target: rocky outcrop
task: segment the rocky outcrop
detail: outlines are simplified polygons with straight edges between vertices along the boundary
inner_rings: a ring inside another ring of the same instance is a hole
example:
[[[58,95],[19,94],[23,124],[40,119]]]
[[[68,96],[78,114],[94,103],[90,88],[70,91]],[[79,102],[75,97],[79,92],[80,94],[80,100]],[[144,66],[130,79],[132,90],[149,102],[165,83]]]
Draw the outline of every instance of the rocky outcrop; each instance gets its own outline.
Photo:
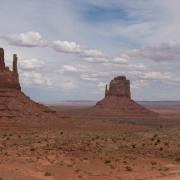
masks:
[[[0,70],[6,69],[5,68],[4,55],[4,49],[2,48],[0,48]]]
[[[4,52],[3,48],[0,48],[0,89],[6,89],[4,88],[12,89],[21,90],[21,87],[19,82],[19,78],[17,66],[17,56],[15,53],[13,56],[13,68],[11,71],[8,66],[7,68],[5,65],[4,56]]]
[[[106,86],[105,93],[105,97],[115,96],[118,97],[126,97],[131,98],[130,87],[130,81],[125,78],[127,77],[123,76],[120,76],[116,77],[112,80],[111,81],[109,87],[109,91],[107,85]]]
[[[112,116],[131,117],[139,117],[148,118],[157,117],[157,114],[151,111],[140,105],[133,100],[131,99],[130,82],[131,81],[127,80],[125,76],[120,76],[116,77],[110,82],[109,87],[106,84],[105,93],[105,98],[100,101],[92,108],[91,112],[96,115],[105,116]]]
[[[75,117],[95,119],[97,118],[104,119],[119,118],[125,119],[123,118],[130,119],[136,119],[138,120],[143,119],[141,120],[147,119],[151,120],[152,119],[157,119],[158,115],[159,114],[155,113],[140,105],[138,103],[131,99],[130,82],[131,81],[127,80],[125,76],[118,76],[111,80],[110,84],[105,86],[105,95],[103,99],[101,101],[97,102],[95,106],[89,108],[79,109],[66,110],[62,113],[67,116]]]
[[[17,55],[13,54],[13,66],[12,70],[5,66],[4,55],[4,51],[1,47],[0,50],[0,127],[19,126],[27,126],[29,127],[34,126],[44,126],[42,125],[48,126],[54,122],[57,118],[56,113],[51,110],[45,106],[40,104],[33,101],[21,91],[21,87],[19,81],[18,69],[17,64]]]

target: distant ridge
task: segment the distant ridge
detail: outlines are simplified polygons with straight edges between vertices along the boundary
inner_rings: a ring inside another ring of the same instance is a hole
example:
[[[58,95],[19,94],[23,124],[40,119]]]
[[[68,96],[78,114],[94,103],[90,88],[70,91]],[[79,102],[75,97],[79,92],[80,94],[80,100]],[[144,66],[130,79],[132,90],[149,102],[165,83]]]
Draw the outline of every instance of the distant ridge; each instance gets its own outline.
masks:
[[[47,105],[49,106],[53,105],[54,106],[92,106],[96,104],[98,102],[94,100],[66,100],[62,101],[46,103],[42,103]],[[168,100],[166,101],[136,101],[137,103],[146,107],[180,107],[180,101],[172,101]]]
[[[138,103],[146,107],[151,107],[149,108],[153,107],[157,107],[155,108],[159,107],[160,109],[160,107],[165,108],[172,107],[176,108],[174,107],[180,107],[180,101],[138,101]]]

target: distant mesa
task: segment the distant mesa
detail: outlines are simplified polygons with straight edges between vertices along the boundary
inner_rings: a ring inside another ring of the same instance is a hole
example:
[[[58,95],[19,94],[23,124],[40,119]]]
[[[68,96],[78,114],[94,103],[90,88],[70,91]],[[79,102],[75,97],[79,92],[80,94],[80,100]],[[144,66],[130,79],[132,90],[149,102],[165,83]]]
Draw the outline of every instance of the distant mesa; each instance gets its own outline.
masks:
[[[40,104],[33,101],[21,91],[21,86],[20,86],[17,62],[18,59],[16,54],[13,55],[13,63],[12,70],[5,66],[4,49],[0,47],[0,127],[19,126],[34,126],[45,125],[51,124],[56,117],[54,113],[52,114],[53,111],[49,110],[50,109],[45,106]]]
[[[109,87],[109,91],[107,85],[106,86],[105,93],[105,97],[114,96],[120,97],[124,97],[131,98],[130,85],[130,81],[125,78],[127,77],[123,76],[120,76],[116,77],[112,80],[111,81]]]
[[[116,77],[110,82],[109,87],[106,84],[105,93],[105,98],[100,101],[93,107],[93,110],[96,115],[107,116],[112,116],[131,117],[148,117],[146,118],[153,117],[157,117],[157,114],[140,105],[133,100],[131,99],[130,82],[131,81],[127,80],[125,76],[120,76]]]
[[[153,112],[139,104],[133,100],[131,98],[130,80],[126,79],[126,77],[124,76],[118,76],[111,80],[110,84],[105,86],[105,94],[103,99],[97,102],[94,106],[86,108],[66,110],[64,112],[65,115],[75,116],[85,118],[107,118],[124,118],[131,119],[129,118],[136,119],[156,119],[158,118],[158,114],[154,112]]]

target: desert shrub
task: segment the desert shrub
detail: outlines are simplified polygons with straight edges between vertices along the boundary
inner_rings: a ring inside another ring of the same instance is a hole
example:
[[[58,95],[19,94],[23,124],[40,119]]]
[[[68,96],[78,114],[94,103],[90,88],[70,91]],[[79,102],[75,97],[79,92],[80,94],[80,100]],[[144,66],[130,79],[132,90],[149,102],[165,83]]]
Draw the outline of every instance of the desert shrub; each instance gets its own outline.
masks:
[[[136,148],[136,144],[132,144],[132,147],[133,149]]]
[[[154,141],[155,139],[156,138],[151,138],[151,141]]]
[[[96,136],[96,139],[99,139],[100,137],[101,136]]]
[[[158,138],[154,145],[156,145],[160,144],[161,140],[160,142],[160,138],[159,140]]]
[[[158,137],[157,133],[156,135],[155,133],[153,137],[154,138]]]
[[[51,176],[51,173],[50,172],[46,172],[45,171],[44,176]]]
[[[176,160],[176,162],[180,162],[180,157],[178,157],[174,160]]]
[[[124,164],[127,164],[127,161],[123,161]]]
[[[30,151],[35,151],[35,148],[30,148]]]
[[[132,171],[132,168],[129,166],[127,166],[125,167],[126,171]]]
[[[111,163],[111,160],[105,160],[105,162],[103,163],[107,164]]]
[[[153,161],[150,163],[153,165],[157,165],[157,162]]]

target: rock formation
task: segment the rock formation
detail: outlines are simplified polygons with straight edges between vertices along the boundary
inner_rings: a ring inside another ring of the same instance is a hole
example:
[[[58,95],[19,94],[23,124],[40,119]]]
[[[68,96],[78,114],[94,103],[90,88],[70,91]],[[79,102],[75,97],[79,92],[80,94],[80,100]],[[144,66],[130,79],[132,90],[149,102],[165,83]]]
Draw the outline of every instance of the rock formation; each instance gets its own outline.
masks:
[[[10,68],[5,66],[4,57],[4,51],[1,47],[0,50],[0,89],[6,89],[4,88],[12,89],[21,90],[20,84],[19,83],[19,79],[17,67],[17,56],[15,53],[13,56],[13,71],[9,70],[9,69]]]
[[[17,55],[13,54],[13,66],[12,70],[5,66],[4,55],[4,51],[1,47],[0,50],[0,127],[13,126],[21,126],[25,125],[32,126],[37,126],[45,124],[51,124],[56,117],[55,113],[54,113],[45,106],[40,104],[33,101],[28,97],[21,91],[21,87],[19,82],[19,78],[17,64]]]
[[[111,81],[109,87],[109,91],[106,84],[105,95],[105,97],[112,96],[122,97],[126,97],[131,98],[130,87],[130,81],[125,78],[127,77],[123,76],[120,76],[116,77]]]
[[[107,85],[106,84],[105,93],[105,97],[101,101],[97,102],[96,106],[94,107],[92,112],[97,115],[106,116],[112,116],[131,117],[144,117],[148,118],[155,117],[158,115],[156,113],[152,112],[144,107],[143,107],[131,99],[130,85],[130,81],[125,78],[127,77],[123,76],[119,76],[117,77],[116,77],[110,82],[109,89]]]

